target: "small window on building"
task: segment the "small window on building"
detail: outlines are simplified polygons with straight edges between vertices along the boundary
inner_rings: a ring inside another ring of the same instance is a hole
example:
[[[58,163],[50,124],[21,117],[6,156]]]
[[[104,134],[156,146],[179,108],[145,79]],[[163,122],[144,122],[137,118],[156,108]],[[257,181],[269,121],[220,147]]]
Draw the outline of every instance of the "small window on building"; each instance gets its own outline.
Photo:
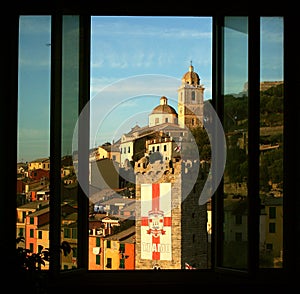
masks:
[[[125,244],[121,243],[119,246],[119,251],[120,253],[124,253],[125,251]]]
[[[100,255],[96,255],[96,264],[99,265],[101,264],[101,257],[100,259],[101,256]]]
[[[242,233],[240,232],[236,232],[235,235],[235,241],[237,242],[241,242],[242,240]]]
[[[266,245],[266,249],[270,251],[274,250],[273,249],[273,244],[271,243],[267,243]]]
[[[195,92],[193,90],[191,94],[192,94],[192,98],[191,96],[193,102],[194,100],[195,102]]]
[[[69,228],[64,228],[64,238],[71,238],[71,233]]]
[[[100,238],[98,237],[96,237],[96,247],[100,247],[101,242],[100,244]]]
[[[276,224],[274,223],[269,223],[269,233],[275,233],[276,231]]]
[[[120,263],[119,268],[120,268],[124,269],[125,267],[125,258],[121,258],[120,261]]]
[[[41,253],[44,247],[42,245],[38,245],[38,253]]]
[[[24,228],[20,228],[19,231],[18,237],[19,236],[20,237],[24,237]]]
[[[112,266],[112,259],[111,258],[107,258],[106,266],[107,268],[111,268]]]
[[[275,219],[276,217],[276,207],[269,207],[269,218],[271,219]]]
[[[235,223],[239,225],[242,224],[242,215],[236,215],[235,218]]]
[[[73,239],[77,239],[77,228],[72,228],[72,237]]]

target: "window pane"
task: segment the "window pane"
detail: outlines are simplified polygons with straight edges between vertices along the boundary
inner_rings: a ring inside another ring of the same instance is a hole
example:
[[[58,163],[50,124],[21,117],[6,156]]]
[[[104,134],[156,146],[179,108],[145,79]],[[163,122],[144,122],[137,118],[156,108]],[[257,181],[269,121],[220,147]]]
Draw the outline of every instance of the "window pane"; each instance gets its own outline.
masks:
[[[61,228],[63,233],[61,243],[70,245],[71,250],[66,254],[62,254],[61,266],[63,270],[72,269],[77,267],[77,257],[75,253],[77,248],[78,241],[77,237],[78,223],[78,185],[77,176],[75,168],[78,162],[77,154],[73,154],[73,136],[76,137],[77,131],[76,124],[78,119],[79,103],[79,16],[69,15],[71,16],[63,16],[62,51],[62,138],[61,171],[62,191],[61,198],[62,203],[61,210]]]
[[[49,248],[49,235],[47,232],[49,229],[49,178],[50,166],[49,153],[50,141],[49,137],[50,123],[50,78],[51,36],[51,18],[48,16],[25,16],[21,15],[19,23],[19,72],[18,83],[18,134],[17,143],[18,147],[17,178],[17,211],[16,238],[23,237],[25,242],[19,242],[16,246],[28,249],[35,253],[41,252],[43,248]],[[49,266],[47,262],[41,269],[48,269]]]
[[[261,203],[260,226],[260,266],[265,268],[282,267],[283,237],[283,142],[283,112],[284,96],[283,87],[284,83],[283,70],[283,17],[261,17],[261,74],[260,78],[261,82],[260,93],[260,199]]]
[[[50,78],[51,18],[47,16],[20,16],[19,74],[19,100],[18,159],[17,204],[17,237],[24,236],[24,243],[20,241],[19,246],[30,248],[35,252],[40,248],[49,248],[49,200],[51,196],[49,188],[50,164],[49,155],[50,111]],[[77,246],[77,184],[76,175],[73,164],[72,151],[73,136],[78,117],[79,57],[79,17],[67,16],[63,20],[63,29],[62,84],[62,140],[61,171],[61,198],[62,202],[61,211],[62,228],[61,244],[68,244],[72,250],[66,255],[62,254],[61,269],[70,269],[77,266],[77,257],[73,256]],[[47,261],[43,269],[50,268]]]
[[[203,125],[205,113],[210,104],[211,90],[212,23],[211,17],[96,17],[92,18],[91,37],[91,91],[90,186],[89,196],[91,207],[89,225],[89,269],[161,269],[210,268],[211,213],[209,192],[204,201],[199,203],[200,196],[208,179],[211,152],[209,137]],[[121,240],[125,248],[120,252],[120,244]],[[97,238],[101,238],[101,242],[97,244]]]
[[[248,205],[247,197],[248,195],[247,183],[248,169],[248,144],[247,140],[248,134],[248,93],[247,89],[248,73],[248,17],[225,17],[224,40],[224,130],[226,135],[227,151],[227,157],[224,175],[224,209],[223,232],[223,259],[221,263],[222,266],[236,269],[247,269],[248,231],[247,227]]]

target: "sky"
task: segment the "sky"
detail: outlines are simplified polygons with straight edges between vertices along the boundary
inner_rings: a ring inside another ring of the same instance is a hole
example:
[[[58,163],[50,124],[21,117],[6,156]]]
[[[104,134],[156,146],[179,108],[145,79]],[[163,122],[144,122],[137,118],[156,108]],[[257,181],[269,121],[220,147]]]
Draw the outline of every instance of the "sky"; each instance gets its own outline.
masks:
[[[91,74],[90,103],[86,106],[91,109],[90,147],[95,147],[104,143],[118,140],[122,134],[127,132],[136,125],[143,126],[147,125],[149,112],[158,105],[160,96],[167,96],[169,104],[177,110],[177,90],[181,83],[181,78],[188,70],[191,63],[200,78],[200,83],[205,87],[204,100],[211,99],[212,87],[212,19],[208,17],[128,17],[93,16],[91,22]],[[18,161],[28,161],[49,156],[50,98],[51,20],[49,16],[26,16],[20,18],[19,75],[18,147]],[[262,38],[261,51],[261,80],[283,80],[282,61],[283,47],[282,18],[264,18],[261,27]],[[230,93],[238,93],[242,91],[247,79],[247,35],[228,28],[225,32],[226,39],[225,48],[225,92]],[[71,141],[63,151],[67,153],[73,149],[77,129],[75,120],[66,140]]]

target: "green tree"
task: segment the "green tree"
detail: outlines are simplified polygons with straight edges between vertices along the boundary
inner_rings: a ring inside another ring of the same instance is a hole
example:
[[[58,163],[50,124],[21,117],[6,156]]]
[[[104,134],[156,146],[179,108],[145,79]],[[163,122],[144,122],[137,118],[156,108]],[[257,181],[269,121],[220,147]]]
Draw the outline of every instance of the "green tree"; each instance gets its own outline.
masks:
[[[211,149],[209,137],[204,127],[199,126],[197,127],[192,129],[191,132],[191,133],[194,138],[195,142],[198,147],[199,155],[201,160],[210,160],[211,158]]]
[[[226,174],[229,178],[230,182],[236,183],[240,183],[244,181],[244,179],[248,177],[247,169],[248,165],[247,160],[247,156],[245,150],[242,149],[237,146],[233,146],[227,150],[227,155],[226,168],[225,172]]]

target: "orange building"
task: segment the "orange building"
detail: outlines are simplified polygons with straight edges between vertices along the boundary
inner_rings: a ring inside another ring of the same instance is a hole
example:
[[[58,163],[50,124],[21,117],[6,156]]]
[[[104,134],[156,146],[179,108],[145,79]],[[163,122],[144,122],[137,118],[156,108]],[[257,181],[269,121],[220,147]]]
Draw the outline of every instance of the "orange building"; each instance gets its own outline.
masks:
[[[90,235],[89,240],[89,270],[135,270],[135,226],[134,226],[115,234],[109,236],[101,235],[101,232],[99,230],[99,235],[95,234]]]

